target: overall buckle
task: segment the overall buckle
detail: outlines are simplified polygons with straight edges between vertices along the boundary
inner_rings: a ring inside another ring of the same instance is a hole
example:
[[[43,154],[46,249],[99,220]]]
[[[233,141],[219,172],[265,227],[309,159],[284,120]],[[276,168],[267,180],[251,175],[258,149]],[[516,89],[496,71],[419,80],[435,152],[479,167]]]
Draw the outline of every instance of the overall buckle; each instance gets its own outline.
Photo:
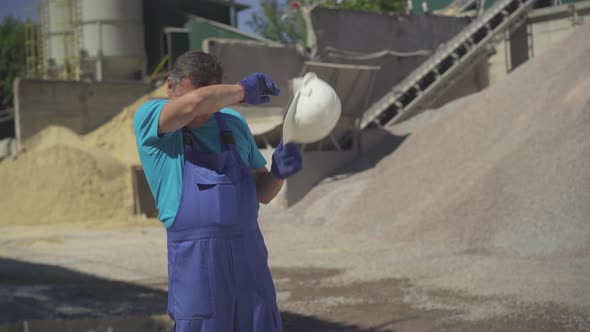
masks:
[[[230,145],[235,144],[234,138],[231,131],[222,131],[221,136],[222,134],[222,142],[227,145]]]

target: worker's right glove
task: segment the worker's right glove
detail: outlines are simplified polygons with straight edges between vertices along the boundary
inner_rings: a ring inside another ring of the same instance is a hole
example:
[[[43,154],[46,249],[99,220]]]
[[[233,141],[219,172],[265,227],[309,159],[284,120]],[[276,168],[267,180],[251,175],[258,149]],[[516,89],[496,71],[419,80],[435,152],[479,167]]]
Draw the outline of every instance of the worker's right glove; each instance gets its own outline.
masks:
[[[277,178],[281,179],[285,179],[299,172],[302,168],[302,157],[300,153],[299,148],[293,143],[288,143],[283,145],[282,139],[279,145],[274,152],[272,156],[272,160],[271,171]]]
[[[274,96],[278,96],[280,94],[280,90],[271,79],[269,76],[263,73],[255,73],[245,78],[239,83],[244,89],[245,93],[245,97],[244,102],[255,105],[266,103],[270,101],[270,95]]]

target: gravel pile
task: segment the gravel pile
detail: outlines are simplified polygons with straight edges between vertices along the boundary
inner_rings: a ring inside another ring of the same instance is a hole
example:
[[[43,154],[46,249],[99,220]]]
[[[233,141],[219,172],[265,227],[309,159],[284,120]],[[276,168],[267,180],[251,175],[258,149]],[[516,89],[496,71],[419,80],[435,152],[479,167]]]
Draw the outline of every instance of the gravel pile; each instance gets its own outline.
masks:
[[[590,170],[590,61],[589,24],[579,28],[568,38],[549,51],[523,65],[505,79],[479,93],[453,102],[436,111],[426,112],[409,123],[392,129],[393,134],[411,134],[397,150],[384,158],[371,170],[318,187],[291,211],[305,223],[328,224],[347,233],[363,232],[392,244],[412,246],[423,252],[460,251],[475,251],[522,255],[588,255],[590,248]]]

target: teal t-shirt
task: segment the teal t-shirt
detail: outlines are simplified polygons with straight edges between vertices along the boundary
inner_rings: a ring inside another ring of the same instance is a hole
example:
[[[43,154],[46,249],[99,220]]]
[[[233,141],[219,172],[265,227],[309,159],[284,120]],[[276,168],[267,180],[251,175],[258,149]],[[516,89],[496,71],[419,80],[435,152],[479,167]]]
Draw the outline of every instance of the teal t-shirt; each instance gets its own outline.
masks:
[[[147,180],[155,200],[159,212],[158,219],[163,222],[166,228],[172,225],[179,207],[182,188],[182,178],[184,159],[184,150],[182,130],[158,135],[158,123],[160,114],[167,100],[151,100],[139,107],[134,116],[133,122],[139,155]],[[220,112],[224,113],[227,126],[231,129],[238,152],[245,164],[252,170],[266,166],[266,161],[259,151],[244,117],[238,112],[224,107]],[[219,152],[221,148],[220,137],[220,131],[214,116],[210,117],[209,121],[197,128],[191,130],[195,138],[210,151]]]

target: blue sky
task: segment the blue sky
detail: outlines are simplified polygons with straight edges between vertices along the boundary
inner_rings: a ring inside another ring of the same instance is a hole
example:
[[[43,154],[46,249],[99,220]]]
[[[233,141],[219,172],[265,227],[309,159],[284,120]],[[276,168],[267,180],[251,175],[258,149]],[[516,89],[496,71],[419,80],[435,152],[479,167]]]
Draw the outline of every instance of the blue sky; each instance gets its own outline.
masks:
[[[36,0],[0,0],[0,17],[9,16],[13,16],[21,18],[25,18],[33,15],[35,20],[37,15],[35,11],[31,10],[36,2]],[[251,6],[250,9],[240,12],[238,16],[238,27],[243,30],[248,32],[252,32],[250,28],[246,24],[252,14],[260,9],[259,4],[259,0],[237,0],[236,2]]]
[[[32,9],[37,0],[0,0],[0,17],[8,16],[12,16],[21,18],[30,17],[32,14],[36,20],[36,12]]]
[[[251,8],[243,11],[238,14],[238,27],[243,30],[249,32],[253,32],[246,24],[252,14],[260,10],[259,1],[260,0],[237,0],[237,2],[250,6]]]

